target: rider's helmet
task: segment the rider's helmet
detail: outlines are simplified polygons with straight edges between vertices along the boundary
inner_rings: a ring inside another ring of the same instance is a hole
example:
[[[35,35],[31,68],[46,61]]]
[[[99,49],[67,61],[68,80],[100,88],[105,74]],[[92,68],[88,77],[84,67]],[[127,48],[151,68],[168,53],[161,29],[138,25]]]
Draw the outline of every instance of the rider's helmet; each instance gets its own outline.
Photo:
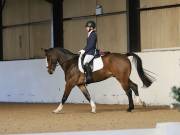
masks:
[[[96,27],[96,23],[93,21],[87,21],[86,25],[84,26],[87,27],[92,27],[94,30]]]

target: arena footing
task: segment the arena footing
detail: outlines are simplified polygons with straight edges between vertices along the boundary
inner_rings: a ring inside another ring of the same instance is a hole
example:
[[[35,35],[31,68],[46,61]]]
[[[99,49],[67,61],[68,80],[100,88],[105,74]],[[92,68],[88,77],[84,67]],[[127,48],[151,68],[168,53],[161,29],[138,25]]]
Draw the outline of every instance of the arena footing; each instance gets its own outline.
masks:
[[[144,129],[133,129],[117,130],[112,130],[96,131],[88,131],[72,132],[67,132],[51,133],[41,133],[25,134],[13,134],[16,135],[180,135],[180,122],[169,122],[167,123],[158,123],[156,126],[156,128]]]

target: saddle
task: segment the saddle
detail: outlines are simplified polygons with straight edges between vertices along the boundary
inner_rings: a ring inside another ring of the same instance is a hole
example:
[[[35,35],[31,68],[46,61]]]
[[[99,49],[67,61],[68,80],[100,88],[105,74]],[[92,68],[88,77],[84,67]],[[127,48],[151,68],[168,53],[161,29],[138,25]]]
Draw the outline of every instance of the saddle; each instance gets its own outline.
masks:
[[[102,59],[102,56],[106,55],[106,54],[110,52],[104,52],[97,50],[96,51],[94,58],[89,62],[92,72],[94,72],[103,68],[104,66]],[[84,73],[83,62],[85,55],[86,54],[80,54],[78,61],[78,65],[79,69],[82,73]]]

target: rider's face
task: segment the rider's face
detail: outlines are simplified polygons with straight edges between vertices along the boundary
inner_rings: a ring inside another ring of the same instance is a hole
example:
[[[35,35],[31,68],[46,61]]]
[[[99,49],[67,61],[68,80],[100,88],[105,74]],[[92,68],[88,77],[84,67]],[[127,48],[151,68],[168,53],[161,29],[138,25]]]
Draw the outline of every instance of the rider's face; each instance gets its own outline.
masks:
[[[88,32],[92,29],[90,27],[86,27],[87,32]]]

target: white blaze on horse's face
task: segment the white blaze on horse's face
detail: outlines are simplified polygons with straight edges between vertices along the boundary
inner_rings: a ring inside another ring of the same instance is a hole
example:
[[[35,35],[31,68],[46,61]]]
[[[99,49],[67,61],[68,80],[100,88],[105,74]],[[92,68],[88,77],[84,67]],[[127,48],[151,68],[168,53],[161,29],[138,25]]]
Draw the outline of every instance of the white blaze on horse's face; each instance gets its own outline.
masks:
[[[46,67],[48,67],[48,63],[47,58],[46,56]]]
[[[51,74],[53,74],[55,70],[57,62],[55,62],[50,58],[47,57],[46,60],[46,65],[48,69],[48,73]]]

